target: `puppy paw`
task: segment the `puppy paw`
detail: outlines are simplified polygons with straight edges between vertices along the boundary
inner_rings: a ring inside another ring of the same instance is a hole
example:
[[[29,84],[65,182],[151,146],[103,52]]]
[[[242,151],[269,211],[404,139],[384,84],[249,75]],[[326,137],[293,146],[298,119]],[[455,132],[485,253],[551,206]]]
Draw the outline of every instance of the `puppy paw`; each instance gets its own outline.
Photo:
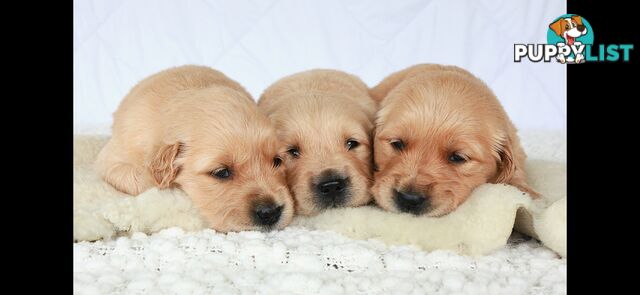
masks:
[[[207,227],[205,220],[200,214],[198,209],[194,206],[190,198],[183,192],[177,189],[169,189],[161,190],[154,188],[145,192],[137,197],[136,201],[139,208],[145,208],[145,210],[140,210],[140,219],[144,220],[145,230],[150,233],[158,232],[160,230],[172,227],[179,227],[188,231],[193,231],[203,229]]]
[[[112,224],[116,231],[121,232],[129,231],[133,228],[139,228],[139,213],[135,205],[135,197],[124,197],[124,198],[105,204],[104,204],[99,214]]]
[[[109,239],[115,235],[116,231],[112,223],[98,214],[83,210],[77,210],[74,212],[73,227],[73,233],[74,241],[95,241],[103,239]]]

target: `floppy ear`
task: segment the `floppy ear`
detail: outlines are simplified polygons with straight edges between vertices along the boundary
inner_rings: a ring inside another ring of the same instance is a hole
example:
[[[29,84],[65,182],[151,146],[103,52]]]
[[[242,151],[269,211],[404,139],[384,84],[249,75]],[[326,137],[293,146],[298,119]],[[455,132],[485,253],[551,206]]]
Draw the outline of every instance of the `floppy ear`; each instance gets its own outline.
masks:
[[[570,18],[575,21],[576,21],[576,24],[579,25],[583,25],[581,16],[575,15]]]
[[[150,165],[151,174],[156,184],[159,188],[168,188],[174,181],[180,169],[181,168],[174,163],[183,145],[182,143],[179,142],[162,146],[157,152]]]
[[[513,157],[512,147],[509,139],[507,138],[499,145],[498,152],[499,157],[498,168],[498,172],[495,179],[495,183],[507,183],[513,176],[516,170],[516,166]]]
[[[555,35],[561,36],[562,32],[562,23],[563,19],[561,18],[559,19],[553,23],[549,25],[549,28],[555,32],[557,34]]]
[[[523,165],[525,164],[520,162],[516,159],[525,157],[517,157],[514,153],[519,151],[514,151],[514,146],[513,142],[509,136],[507,136],[500,146],[498,152],[500,159],[498,165],[498,170],[494,183],[506,183],[512,185],[525,192],[529,193],[531,197],[536,198],[540,196],[540,194],[533,190],[528,184],[526,180],[526,174]]]

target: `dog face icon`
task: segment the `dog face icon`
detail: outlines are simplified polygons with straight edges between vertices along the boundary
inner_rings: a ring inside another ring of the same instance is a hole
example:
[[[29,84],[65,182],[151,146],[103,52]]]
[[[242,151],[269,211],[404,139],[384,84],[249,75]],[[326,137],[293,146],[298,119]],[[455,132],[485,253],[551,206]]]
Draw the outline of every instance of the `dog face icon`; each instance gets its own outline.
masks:
[[[582,22],[582,17],[576,15],[566,18],[561,18],[549,25],[549,28],[555,32],[555,34],[561,37],[565,40],[567,45],[572,45],[575,43],[575,39],[579,37],[587,34],[587,28]]]

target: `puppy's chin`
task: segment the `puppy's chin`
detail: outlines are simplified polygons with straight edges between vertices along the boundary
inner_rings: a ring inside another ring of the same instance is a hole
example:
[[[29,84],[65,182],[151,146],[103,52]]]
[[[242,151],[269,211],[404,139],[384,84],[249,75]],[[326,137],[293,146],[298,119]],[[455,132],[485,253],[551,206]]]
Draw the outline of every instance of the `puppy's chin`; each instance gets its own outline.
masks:
[[[444,204],[441,204],[435,207],[431,207],[427,212],[423,213],[424,216],[431,217],[441,217],[447,215],[455,210],[459,206],[454,203],[454,202],[451,201]]]

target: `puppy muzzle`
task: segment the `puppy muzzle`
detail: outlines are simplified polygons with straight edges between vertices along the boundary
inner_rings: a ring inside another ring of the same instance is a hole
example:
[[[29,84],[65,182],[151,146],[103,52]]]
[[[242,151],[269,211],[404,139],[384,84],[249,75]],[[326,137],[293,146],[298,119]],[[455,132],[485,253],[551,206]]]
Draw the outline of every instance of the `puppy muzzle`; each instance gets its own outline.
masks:
[[[407,191],[401,191],[395,190],[395,194],[394,199],[396,206],[400,211],[417,215],[424,213],[430,206],[429,197],[419,193]]]
[[[251,213],[254,224],[267,228],[270,228],[280,220],[284,206],[276,204],[273,200],[264,200],[256,203],[253,207]]]
[[[348,199],[350,187],[351,185],[348,177],[346,177],[332,170],[327,170],[322,172],[318,178],[318,181],[312,184],[312,190],[314,195],[316,204],[323,208],[334,207],[339,207],[344,205]]]

